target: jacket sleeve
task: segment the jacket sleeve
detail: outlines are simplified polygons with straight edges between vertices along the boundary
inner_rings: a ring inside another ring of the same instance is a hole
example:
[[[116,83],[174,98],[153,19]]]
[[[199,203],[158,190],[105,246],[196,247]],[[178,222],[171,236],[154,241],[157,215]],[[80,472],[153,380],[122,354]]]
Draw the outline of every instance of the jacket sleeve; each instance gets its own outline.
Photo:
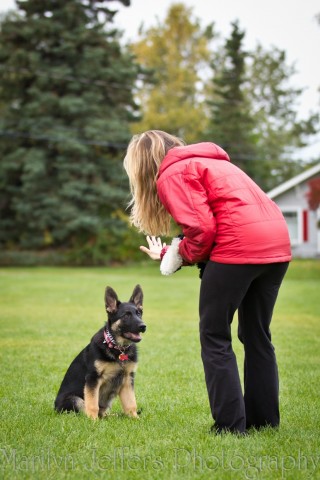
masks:
[[[179,253],[184,260],[189,263],[195,263],[208,260],[213,246],[216,232],[216,221],[208,202],[207,194],[195,165],[187,166],[185,171],[168,177],[158,184],[158,193],[161,201],[166,209],[181,228],[185,238],[179,243]]]

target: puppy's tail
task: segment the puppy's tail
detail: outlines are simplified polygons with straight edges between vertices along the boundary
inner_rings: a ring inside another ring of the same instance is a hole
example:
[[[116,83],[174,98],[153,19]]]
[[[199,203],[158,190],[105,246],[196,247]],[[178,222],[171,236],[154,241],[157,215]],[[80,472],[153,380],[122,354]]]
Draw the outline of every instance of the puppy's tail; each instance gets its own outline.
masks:
[[[84,409],[84,400],[81,398],[77,396],[73,395],[69,395],[67,396],[58,396],[55,401],[54,407],[55,409],[58,413],[67,412],[72,412],[79,413],[83,411]]]

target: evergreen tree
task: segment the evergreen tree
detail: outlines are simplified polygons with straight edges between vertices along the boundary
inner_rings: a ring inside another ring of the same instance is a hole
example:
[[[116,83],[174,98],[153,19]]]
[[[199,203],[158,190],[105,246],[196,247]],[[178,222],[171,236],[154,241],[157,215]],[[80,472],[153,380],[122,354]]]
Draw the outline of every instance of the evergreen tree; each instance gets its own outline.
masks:
[[[210,115],[209,122],[205,136],[207,140],[213,141],[223,147],[228,153],[234,163],[244,170],[251,176],[257,178],[256,161],[256,140],[254,132],[254,123],[244,91],[244,87],[246,80],[246,59],[248,54],[243,48],[243,39],[246,33],[240,29],[237,21],[232,26],[231,36],[225,42],[224,48],[220,51],[213,64],[213,74],[211,99],[207,101],[210,108]]]
[[[267,190],[295,175],[303,170],[303,162],[296,159],[300,147],[306,146],[310,136],[317,132],[318,115],[312,114],[305,120],[298,121],[297,102],[303,90],[291,87],[290,80],[295,72],[293,68],[287,65],[285,52],[275,48],[265,52],[259,44],[253,52],[246,52],[243,47],[245,32],[240,30],[237,21],[232,26],[232,31],[223,48],[215,57],[213,65],[213,75],[212,88],[209,96],[210,118],[205,137],[221,145],[229,154],[233,162],[245,171],[263,188]]]
[[[131,56],[119,43],[120,34],[111,23],[115,13],[105,6],[106,2],[93,0],[17,0],[18,11],[7,15],[2,21],[0,35],[0,135],[0,210],[1,220],[0,243],[3,248],[15,248],[36,249],[46,247],[73,247],[86,244],[94,246],[103,232],[117,229],[117,223],[123,225],[114,213],[123,203],[128,188],[122,172],[123,154],[130,135],[129,123],[134,117],[136,106],[133,100],[132,89],[137,77],[138,69]],[[128,5],[130,1],[122,0],[123,4]]]

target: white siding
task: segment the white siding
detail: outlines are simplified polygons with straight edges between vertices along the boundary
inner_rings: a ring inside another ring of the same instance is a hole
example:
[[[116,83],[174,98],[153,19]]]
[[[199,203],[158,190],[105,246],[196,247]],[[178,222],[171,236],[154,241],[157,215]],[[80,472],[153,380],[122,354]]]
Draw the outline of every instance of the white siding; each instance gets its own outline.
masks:
[[[298,226],[300,230],[298,237],[298,241],[296,238],[292,243],[292,248],[293,256],[308,258],[317,256],[320,254],[319,235],[319,230],[317,226],[318,217],[319,213],[315,211],[310,211],[306,195],[309,189],[308,181],[305,181],[295,186],[289,190],[273,198],[276,203],[284,213],[290,211],[296,211],[298,218]],[[303,241],[303,211],[308,210],[308,241]]]

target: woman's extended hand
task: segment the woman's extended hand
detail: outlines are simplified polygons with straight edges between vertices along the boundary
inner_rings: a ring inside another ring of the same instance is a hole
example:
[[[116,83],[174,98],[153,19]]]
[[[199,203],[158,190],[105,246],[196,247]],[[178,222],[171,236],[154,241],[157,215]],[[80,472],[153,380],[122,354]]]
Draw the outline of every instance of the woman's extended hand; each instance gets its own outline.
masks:
[[[148,243],[149,247],[150,248],[148,248],[144,246],[140,246],[140,250],[148,255],[151,259],[156,260],[160,260],[160,254],[162,250],[166,245],[166,243],[161,244],[163,243],[162,242],[160,237],[157,238],[153,236],[147,236],[146,239]]]

